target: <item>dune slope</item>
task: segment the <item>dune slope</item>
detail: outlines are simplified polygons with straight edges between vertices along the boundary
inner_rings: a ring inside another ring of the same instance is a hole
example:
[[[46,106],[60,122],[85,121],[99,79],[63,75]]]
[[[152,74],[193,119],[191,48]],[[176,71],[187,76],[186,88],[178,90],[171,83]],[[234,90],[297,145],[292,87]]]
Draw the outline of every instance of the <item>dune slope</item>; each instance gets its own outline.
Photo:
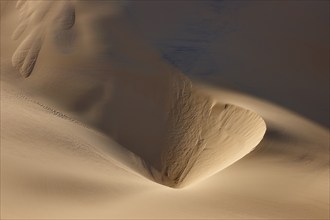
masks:
[[[115,1],[1,1],[1,219],[40,219],[55,218],[59,219],[160,218],[224,218],[250,219],[255,218],[329,218],[329,137],[328,130],[282,108],[262,100],[232,91],[212,88],[192,81],[170,64],[132,27],[123,14],[124,6]]]

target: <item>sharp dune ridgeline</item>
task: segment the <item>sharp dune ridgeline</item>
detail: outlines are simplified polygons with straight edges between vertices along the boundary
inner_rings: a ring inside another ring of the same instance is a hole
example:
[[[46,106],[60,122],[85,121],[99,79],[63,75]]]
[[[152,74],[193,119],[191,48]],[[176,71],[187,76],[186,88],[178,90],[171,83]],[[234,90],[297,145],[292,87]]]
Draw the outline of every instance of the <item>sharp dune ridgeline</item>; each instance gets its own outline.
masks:
[[[327,129],[295,113],[264,100],[228,89],[213,87],[190,78],[181,69],[167,61],[143,33],[139,32],[126,16],[128,8],[135,3],[111,1],[1,1],[1,219],[102,219],[106,218],[197,219],[305,218],[329,218],[329,135]]]

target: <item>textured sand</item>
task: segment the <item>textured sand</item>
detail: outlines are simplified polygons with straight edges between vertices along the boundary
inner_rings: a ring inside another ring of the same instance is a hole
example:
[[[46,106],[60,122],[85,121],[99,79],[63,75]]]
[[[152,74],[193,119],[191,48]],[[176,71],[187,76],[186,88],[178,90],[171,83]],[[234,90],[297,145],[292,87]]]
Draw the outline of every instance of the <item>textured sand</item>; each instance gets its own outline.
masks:
[[[262,100],[232,91],[211,87],[193,82],[178,70],[163,60],[157,52],[135,32],[133,27],[121,16],[122,5],[117,2],[53,1],[3,1],[1,7],[1,218],[90,218],[240,218],[329,218],[329,137],[328,130],[282,108]]]

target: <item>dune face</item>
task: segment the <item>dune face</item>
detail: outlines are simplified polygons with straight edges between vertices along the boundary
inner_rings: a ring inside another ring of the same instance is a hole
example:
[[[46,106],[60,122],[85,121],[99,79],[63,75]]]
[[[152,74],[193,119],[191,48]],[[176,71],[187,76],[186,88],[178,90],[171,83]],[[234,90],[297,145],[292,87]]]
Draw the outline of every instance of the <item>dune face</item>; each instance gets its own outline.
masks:
[[[79,121],[84,121],[110,136],[121,145],[134,153],[143,160],[150,171],[149,176],[159,183],[172,187],[180,187],[204,178],[230,165],[250,152],[261,141],[266,129],[263,120],[256,114],[233,105],[215,102],[212,98],[195,89],[189,79],[185,77],[179,72],[158,58],[151,58],[154,51],[142,48],[149,57],[139,60],[134,53],[126,55],[121,52],[122,48],[104,48],[100,52],[104,54],[118,52],[123,60],[138,60],[137,66],[149,66],[152,62],[160,73],[138,72],[131,68],[118,66],[117,59],[112,57],[104,61],[95,61],[92,66],[85,67],[86,58],[80,57],[70,49],[74,44],[83,51],[83,42],[76,42],[76,37],[81,38],[87,34],[79,26],[74,28],[76,17],[76,7],[72,1],[56,2],[20,1],[15,5],[20,17],[20,21],[13,35],[12,39],[20,42],[12,57],[12,64],[25,79],[32,74],[37,75],[31,80],[44,85],[50,83],[54,84],[53,76],[45,77],[41,83],[39,79],[49,64],[41,52],[41,48],[51,54],[62,54],[76,61],[76,65],[99,72],[107,85],[97,85],[92,88],[76,88],[75,96],[71,95],[66,85],[61,84],[60,79],[46,98],[58,95],[56,90],[67,90],[67,93],[56,97],[57,106],[55,108],[66,109],[76,116]],[[113,39],[116,43],[122,35],[117,36],[110,28],[110,37],[102,39]],[[58,67],[64,64],[60,61],[50,64],[63,73],[67,69]],[[92,17],[90,20],[96,28],[104,22]],[[110,18],[119,20],[113,26],[121,25],[122,30],[127,24],[119,18]],[[29,90],[37,90],[40,85],[27,85]],[[140,47],[141,43],[137,40],[132,47]],[[39,61],[39,69],[34,69],[35,63]],[[73,79],[80,76],[70,73]],[[86,75],[92,81],[96,82],[90,75]],[[98,99],[103,96],[100,100],[93,103],[93,99]],[[71,97],[69,102],[65,96]],[[89,116],[83,115],[89,111]],[[52,38],[48,45],[48,38]],[[126,44],[125,40],[119,43]]]
[[[20,44],[16,50],[12,57],[12,63],[15,68],[18,69],[22,76],[26,78],[31,74],[37,61],[39,53],[44,42],[43,40],[49,28],[54,26],[54,42],[60,50],[67,51],[71,46],[73,44],[75,33],[71,30],[75,22],[75,9],[70,1],[55,2],[49,1],[17,1],[16,8],[19,15],[19,23],[12,35],[12,40],[19,40]]]
[[[178,97],[170,113],[170,124],[169,137],[167,140],[168,149],[162,154],[162,180],[167,185],[175,187],[182,186],[191,182],[201,179],[222,169],[233,163],[248,153],[261,141],[266,129],[265,123],[257,114],[233,105],[225,105],[209,100],[204,96],[195,91],[189,92],[184,91]]]
[[[265,101],[229,90],[214,88],[193,81],[164,59],[151,43],[142,36],[128,20],[125,13],[127,3],[112,1],[5,1],[1,3],[1,218],[12,219],[36,219],[40,218],[79,219],[139,218],[143,219],[172,218],[200,219],[303,218],[328,218],[328,168],[329,158],[327,130],[293,113]]]

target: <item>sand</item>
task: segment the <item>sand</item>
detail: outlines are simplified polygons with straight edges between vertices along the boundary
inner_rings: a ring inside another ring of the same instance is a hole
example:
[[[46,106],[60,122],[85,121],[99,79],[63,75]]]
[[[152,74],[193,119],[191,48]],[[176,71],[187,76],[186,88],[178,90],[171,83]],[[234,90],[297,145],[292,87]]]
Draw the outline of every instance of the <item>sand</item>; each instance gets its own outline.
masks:
[[[191,80],[175,67],[165,61],[156,50],[135,31],[122,15],[123,5],[117,2],[55,1],[3,1],[1,5],[1,219],[55,219],[168,218],[202,219],[209,218],[237,219],[274,218],[329,218],[329,135],[328,130],[294,113],[266,101],[224,88],[215,88]]]

